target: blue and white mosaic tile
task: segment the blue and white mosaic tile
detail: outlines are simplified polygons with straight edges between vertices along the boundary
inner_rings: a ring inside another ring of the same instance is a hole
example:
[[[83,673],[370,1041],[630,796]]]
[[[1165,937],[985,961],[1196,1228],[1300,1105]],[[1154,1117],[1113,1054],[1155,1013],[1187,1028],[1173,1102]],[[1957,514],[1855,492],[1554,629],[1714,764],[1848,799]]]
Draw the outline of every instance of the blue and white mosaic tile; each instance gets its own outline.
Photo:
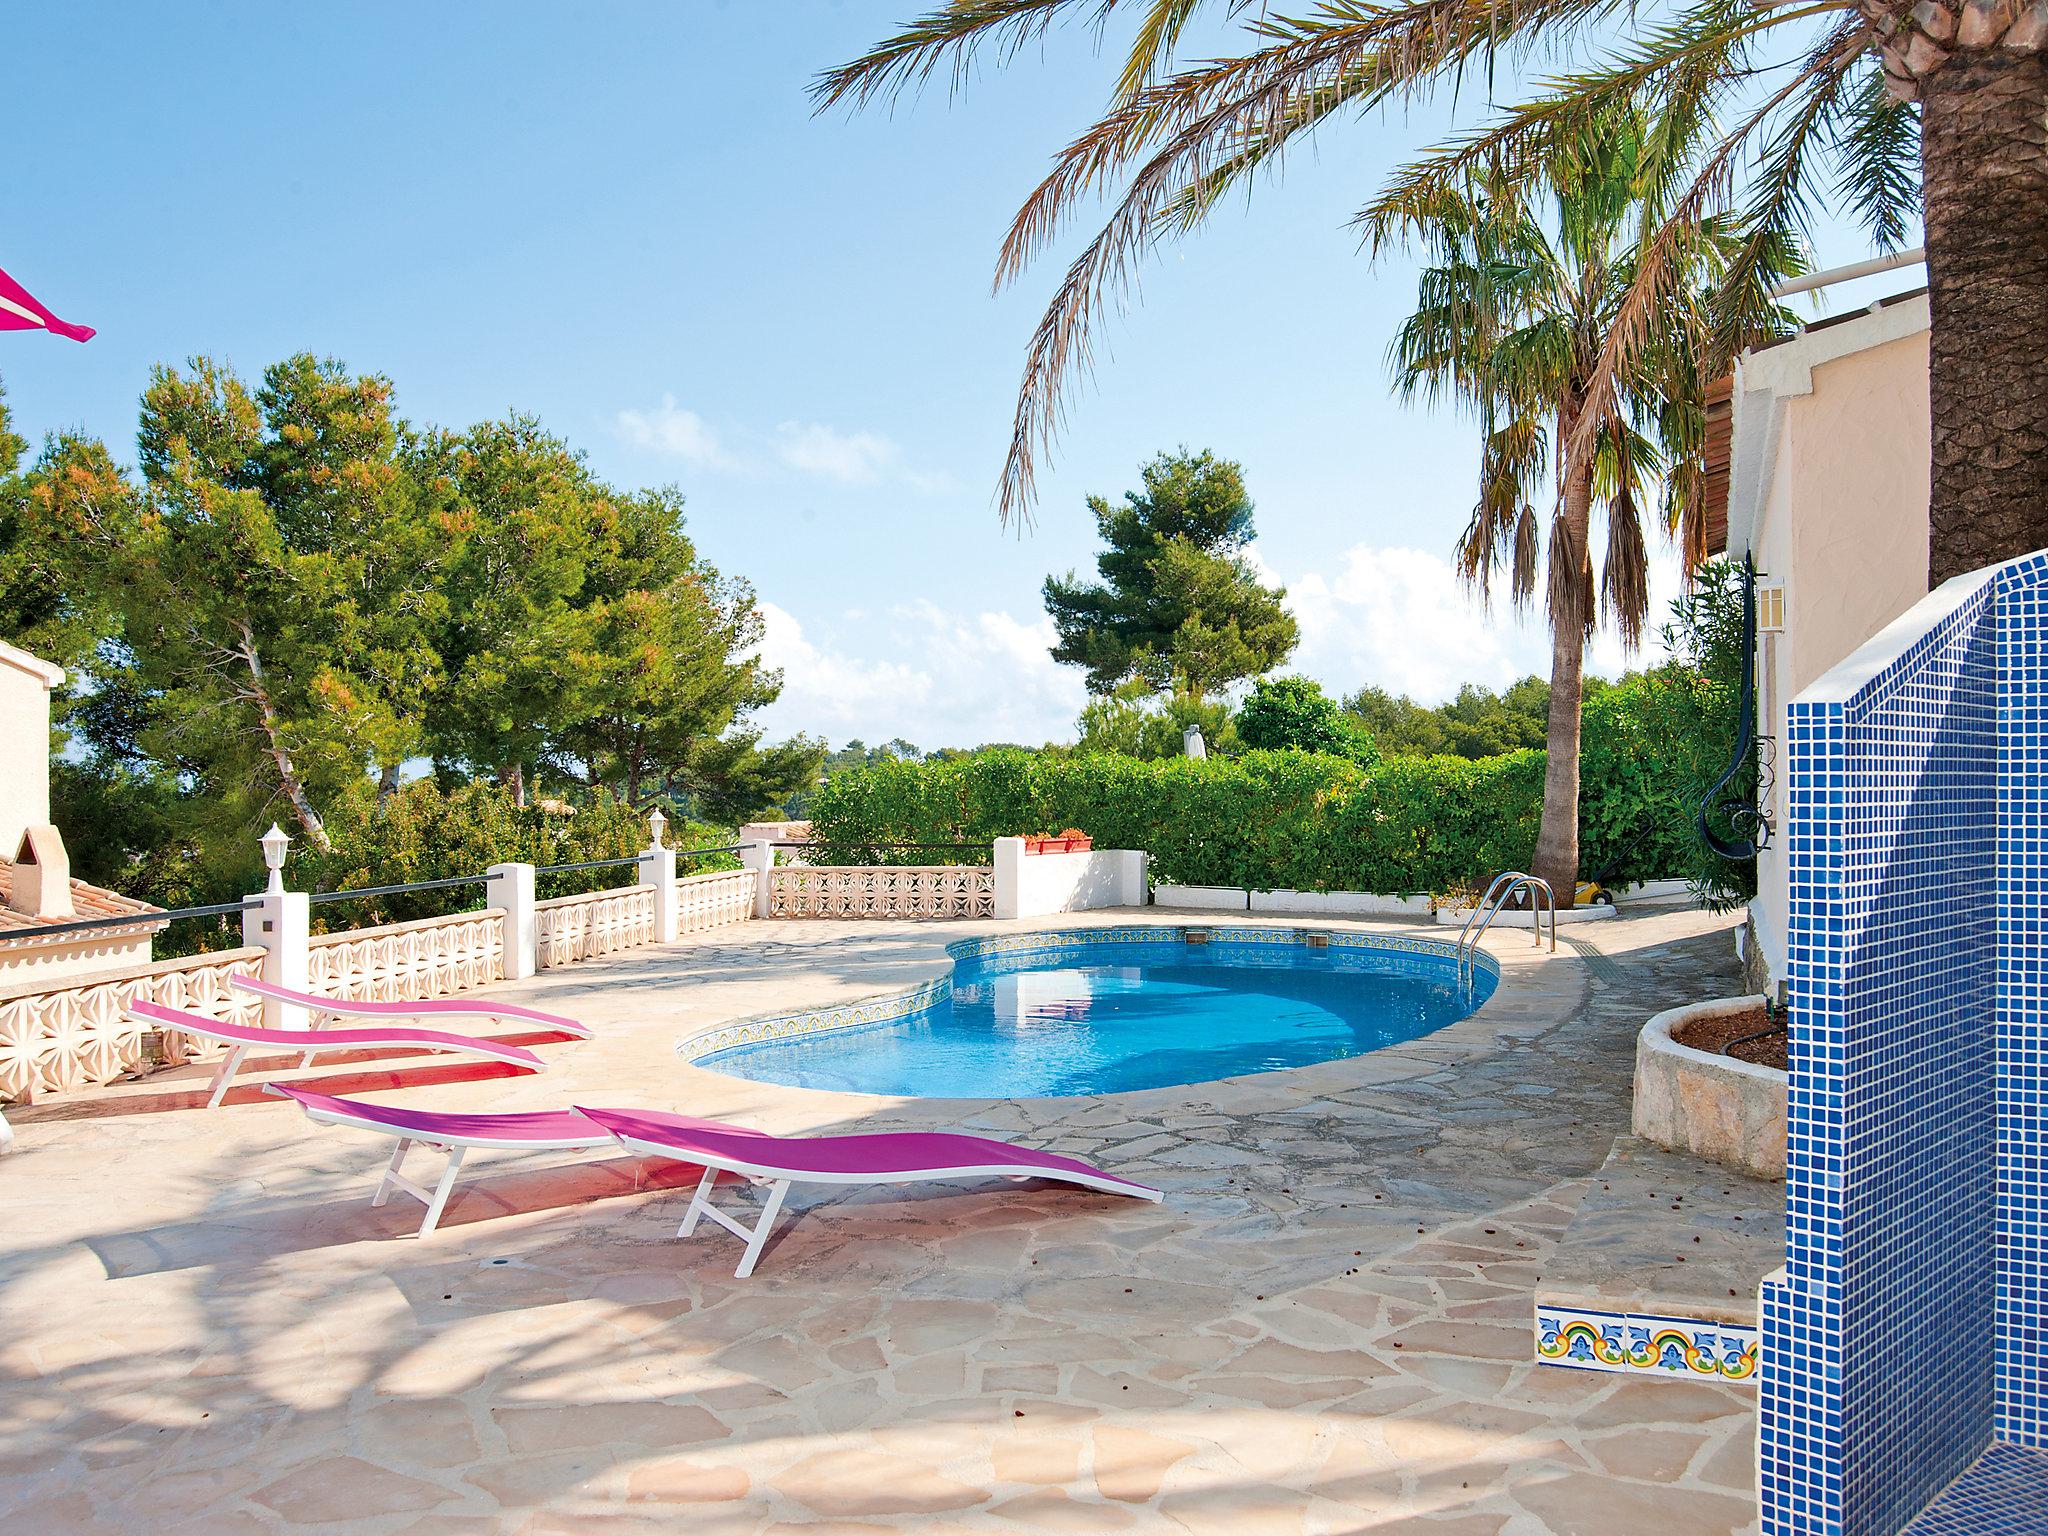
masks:
[[[1999,1439],[2041,1445],[2048,1394],[2042,1327],[2048,1272],[2048,1017],[2048,556],[2034,556],[1949,585],[1788,706],[1786,733],[1790,1042],[1786,1270],[1763,1287],[1760,1482],[1764,1536],[1895,1536]],[[1914,1532],[2034,1529],[1992,1498],[1950,1523],[1913,1525]]]

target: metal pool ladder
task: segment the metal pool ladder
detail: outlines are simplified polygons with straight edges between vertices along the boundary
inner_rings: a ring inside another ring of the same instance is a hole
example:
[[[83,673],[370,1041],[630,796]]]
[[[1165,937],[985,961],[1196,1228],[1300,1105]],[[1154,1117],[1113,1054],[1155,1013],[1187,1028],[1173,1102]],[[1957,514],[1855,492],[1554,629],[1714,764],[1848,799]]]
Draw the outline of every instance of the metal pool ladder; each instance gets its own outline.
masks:
[[[1543,946],[1541,915],[1546,907],[1550,916],[1550,950],[1554,954],[1556,945],[1556,910],[1553,892],[1547,881],[1526,872],[1508,871],[1497,877],[1467,919],[1458,939],[1455,950],[1458,966],[1458,982],[1462,986],[1468,983],[1468,969],[1475,973],[1477,947],[1494,918],[1519,889],[1529,888],[1532,898],[1532,932],[1539,951]]]

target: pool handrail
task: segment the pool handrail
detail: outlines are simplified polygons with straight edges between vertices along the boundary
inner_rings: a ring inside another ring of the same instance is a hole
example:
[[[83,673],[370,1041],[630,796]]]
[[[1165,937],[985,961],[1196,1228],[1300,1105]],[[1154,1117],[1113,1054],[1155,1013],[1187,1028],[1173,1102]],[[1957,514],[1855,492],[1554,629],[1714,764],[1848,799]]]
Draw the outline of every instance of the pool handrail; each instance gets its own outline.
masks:
[[[1542,914],[1546,906],[1550,917],[1550,952],[1555,953],[1557,912],[1553,890],[1546,880],[1524,871],[1507,871],[1496,877],[1479,903],[1467,917],[1456,945],[1459,985],[1466,985],[1468,965],[1476,970],[1476,954],[1479,943],[1493,920],[1517,891],[1526,888],[1531,892],[1532,931],[1536,948],[1543,949]],[[1472,930],[1476,920],[1479,929]]]

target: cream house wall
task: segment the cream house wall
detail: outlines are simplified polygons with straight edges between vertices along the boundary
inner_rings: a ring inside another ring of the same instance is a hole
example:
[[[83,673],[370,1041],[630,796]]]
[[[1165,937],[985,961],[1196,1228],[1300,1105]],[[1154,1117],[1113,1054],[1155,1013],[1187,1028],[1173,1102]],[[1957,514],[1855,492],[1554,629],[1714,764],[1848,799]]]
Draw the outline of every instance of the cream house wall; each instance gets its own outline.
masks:
[[[1737,372],[1730,515],[1730,553],[1755,559],[1758,586],[1784,590],[1784,628],[1759,637],[1757,677],[1760,733],[1781,744],[1787,702],[1927,593],[1930,456],[1927,308],[1922,295],[1745,356]],[[1785,850],[1776,840],[1760,854],[1752,926],[1772,979],[1783,980],[1787,901]],[[1782,825],[1783,786],[1774,782],[1764,805],[1774,824]]]
[[[12,858],[26,827],[50,821],[49,796],[50,690],[63,681],[63,671],[5,642],[0,642],[0,858]]]

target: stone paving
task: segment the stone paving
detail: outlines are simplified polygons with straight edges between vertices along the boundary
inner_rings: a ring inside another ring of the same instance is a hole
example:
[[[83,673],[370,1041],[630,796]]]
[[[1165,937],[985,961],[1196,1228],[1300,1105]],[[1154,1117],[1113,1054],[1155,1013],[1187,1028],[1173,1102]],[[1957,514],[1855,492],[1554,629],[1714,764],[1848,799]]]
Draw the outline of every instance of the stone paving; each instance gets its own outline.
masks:
[[[1109,1099],[912,1101],[808,1092],[730,1079],[680,1063],[672,1044],[698,1025],[778,1007],[861,997],[940,972],[947,939],[1026,924],[757,923],[545,974],[504,993],[587,1018],[597,1039],[544,1045],[545,1075],[462,1081],[460,1068],[407,1066],[403,1102],[472,1110],[637,1103],[741,1120],[779,1131],[968,1127],[1087,1157],[1167,1190],[1160,1207],[1032,1185],[792,1194],[793,1213],[750,1282],[731,1278],[738,1244],[712,1227],[676,1243],[688,1172],[620,1157],[475,1153],[440,1233],[416,1242],[417,1206],[367,1207],[383,1141],[314,1126],[252,1085],[211,1115],[190,1108],[205,1073],[190,1068],[17,1113],[19,1151],[0,1161],[0,1529],[9,1532],[708,1532],[1382,1532],[1451,1536],[1722,1536],[1751,1527],[1754,1391],[1713,1384],[1630,1380],[1531,1364],[1531,1292],[1590,1179],[1626,1128],[1634,1031],[1656,1009],[1736,988],[1727,920],[1676,910],[1588,926],[1553,959],[1518,932],[1490,936],[1504,985],[1482,1012],[1431,1037],[1344,1063]],[[318,1076],[335,1092],[389,1086],[388,1066],[342,1065]],[[1154,911],[1088,920],[1189,920]]]

